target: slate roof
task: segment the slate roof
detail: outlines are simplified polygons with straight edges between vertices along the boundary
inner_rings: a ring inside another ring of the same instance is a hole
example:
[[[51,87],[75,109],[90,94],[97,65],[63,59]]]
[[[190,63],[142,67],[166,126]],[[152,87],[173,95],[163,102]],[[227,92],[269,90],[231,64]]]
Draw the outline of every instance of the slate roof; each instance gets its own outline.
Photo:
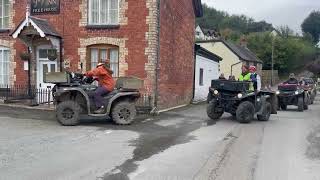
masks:
[[[44,33],[44,34],[57,37],[61,37],[59,33],[49,24],[47,20],[34,17],[30,16],[29,17]]]
[[[262,63],[262,61],[250,50],[246,47],[240,46],[242,45],[235,44],[225,41],[222,42],[232,51],[242,60],[246,61]]]
[[[205,35],[210,36],[218,36],[218,32],[216,30],[210,29],[201,28],[203,31]]]
[[[240,60],[252,62],[263,63],[251,50],[246,47],[244,47],[240,45],[234,44],[230,42],[225,41],[225,40],[218,39],[216,40],[210,40],[202,41],[198,41],[195,43],[199,43],[216,42],[221,42],[227,46],[234,54],[238,56]]]

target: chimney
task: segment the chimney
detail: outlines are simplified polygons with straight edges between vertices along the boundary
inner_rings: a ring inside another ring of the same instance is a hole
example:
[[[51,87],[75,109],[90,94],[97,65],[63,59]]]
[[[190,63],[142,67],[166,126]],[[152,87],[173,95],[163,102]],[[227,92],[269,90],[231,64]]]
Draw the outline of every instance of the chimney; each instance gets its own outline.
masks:
[[[242,36],[240,39],[240,46],[247,48],[247,44],[248,44],[247,40],[245,36]]]
[[[26,9],[26,17],[25,17],[29,25],[30,8],[30,2],[31,4],[30,0],[27,0]]]

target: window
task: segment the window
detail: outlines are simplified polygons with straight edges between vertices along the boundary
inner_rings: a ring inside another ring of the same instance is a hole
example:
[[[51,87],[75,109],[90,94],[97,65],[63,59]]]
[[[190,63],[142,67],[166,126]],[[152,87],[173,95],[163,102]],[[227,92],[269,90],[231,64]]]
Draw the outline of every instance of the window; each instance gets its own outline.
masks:
[[[10,53],[8,48],[5,48],[0,46],[0,84],[5,85],[9,84],[9,53]]]
[[[203,75],[203,70],[204,69],[200,68],[200,72],[199,81],[199,85],[201,86],[205,85],[203,83],[203,77],[204,73]]]
[[[119,75],[119,50],[117,46],[99,45],[95,45],[97,46],[93,46],[89,47],[89,56],[88,54],[89,60],[87,63],[88,69],[86,70],[90,70],[96,67],[98,63],[102,62],[106,62],[106,61],[110,62],[110,69],[114,72],[113,76],[116,77],[120,76]]]
[[[9,0],[0,0],[0,29],[8,29],[9,25]]]
[[[89,0],[89,25],[117,25],[119,22],[119,0]]]

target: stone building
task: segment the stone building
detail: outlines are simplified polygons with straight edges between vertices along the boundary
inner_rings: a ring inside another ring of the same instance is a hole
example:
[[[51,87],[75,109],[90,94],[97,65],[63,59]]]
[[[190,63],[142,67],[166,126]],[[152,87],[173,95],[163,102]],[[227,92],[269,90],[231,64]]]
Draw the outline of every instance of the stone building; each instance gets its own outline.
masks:
[[[30,72],[30,83],[40,88],[51,87],[43,82],[43,76],[46,72],[59,71],[80,71],[84,72],[93,68],[99,62],[110,61],[115,77],[128,76],[134,76],[144,80],[145,87],[140,91],[151,95],[153,100],[152,105],[159,109],[163,109],[187,104],[191,101],[193,93],[194,60],[195,18],[202,15],[202,9],[201,0],[62,0],[2,0],[0,6],[0,57],[0,84],[26,84],[28,80],[28,72]],[[22,60],[26,55],[30,55],[30,63]]]

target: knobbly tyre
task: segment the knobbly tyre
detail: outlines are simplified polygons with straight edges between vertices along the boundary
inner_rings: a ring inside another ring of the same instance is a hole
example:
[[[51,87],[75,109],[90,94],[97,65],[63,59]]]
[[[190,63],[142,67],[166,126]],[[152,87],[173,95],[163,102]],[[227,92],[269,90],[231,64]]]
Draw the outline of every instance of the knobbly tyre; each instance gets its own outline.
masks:
[[[121,79],[120,77],[117,81],[116,89],[108,94],[104,97],[105,109],[105,114],[95,114],[93,113],[96,108],[93,101],[93,94],[97,87],[97,86],[92,84],[95,80],[92,78],[86,77],[82,74],[72,73],[48,73],[45,78],[45,83],[51,83],[55,84],[55,86],[52,91],[53,91],[53,96],[54,102],[56,106],[56,115],[57,119],[62,125],[69,126],[74,126],[79,124],[79,119],[81,115],[87,115],[93,117],[106,117],[106,119],[112,119],[116,124],[123,125],[129,125],[134,121],[136,114],[135,102],[140,96],[140,92],[136,89],[130,89],[123,87],[125,80]]]
[[[308,92],[308,90],[303,89],[300,85],[296,84],[281,84],[278,86],[278,90],[276,93],[278,98],[279,108],[279,109],[286,110],[288,105],[294,105],[298,107],[298,111],[302,112],[303,111],[308,109],[308,105],[310,102],[310,98]]]
[[[207,114],[210,118],[214,120],[218,120],[223,114],[225,112],[232,114],[236,118],[238,122],[243,123],[250,123],[253,119],[256,114],[259,121],[268,121],[271,114],[277,114],[277,99],[275,93],[267,91],[254,92],[248,91],[250,82],[244,82],[224,80],[213,80],[209,89],[208,99]]]

